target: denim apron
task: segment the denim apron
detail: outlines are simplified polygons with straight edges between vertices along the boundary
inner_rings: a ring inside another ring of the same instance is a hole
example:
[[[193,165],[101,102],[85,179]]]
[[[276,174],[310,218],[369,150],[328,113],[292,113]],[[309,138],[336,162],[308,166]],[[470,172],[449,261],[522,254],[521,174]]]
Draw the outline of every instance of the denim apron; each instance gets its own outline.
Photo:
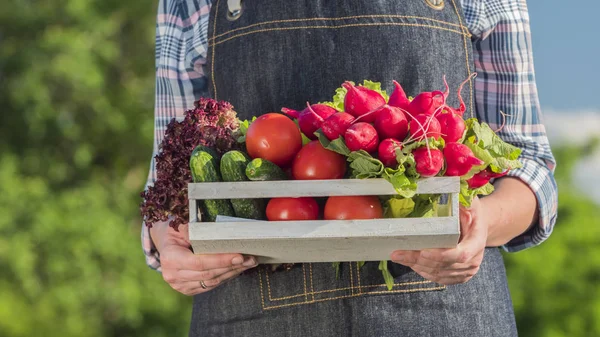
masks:
[[[210,94],[215,98],[232,102],[241,119],[279,110],[284,106],[301,110],[308,100],[314,103],[331,99],[335,89],[346,80],[358,82],[367,79],[379,82],[391,93],[393,79],[400,81],[409,96],[422,91],[443,90],[443,74],[453,90],[448,101],[457,107],[456,88],[474,69],[470,38],[458,0],[377,0],[363,1],[245,0],[240,11],[231,12],[226,0],[214,0],[210,15],[208,61],[204,69],[209,79]],[[376,262],[368,262],[360,268],[356,262],[342,264],[338,279],[330,262],[297,264],[289,270],[272,272],[270,266],[259,266],[209,292],[194,297],[190,336],[320,336],[517,336],[516,327],[502,256],[497,248],[487,248],[479,272],[466,284],[444,286],[424,279],[409,268],[389,262],[389,267],[395,277],[394,288],[388,291]],[[462,91],[469,113],[473,114],[472,82]]]

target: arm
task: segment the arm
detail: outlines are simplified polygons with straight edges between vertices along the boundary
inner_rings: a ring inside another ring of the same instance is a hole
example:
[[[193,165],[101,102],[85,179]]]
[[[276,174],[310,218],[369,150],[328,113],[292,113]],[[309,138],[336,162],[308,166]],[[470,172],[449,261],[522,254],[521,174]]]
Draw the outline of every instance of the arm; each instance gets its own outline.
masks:
[[[156,68],[154,145],[147,186],[152,185],[156,178],[154,157],[158,152],[168,123],[174,118],[183,118],[184,111],[193,108],[193,103],[199,98],[207,95],[207,80],[201,69],[205,59],[203,53],[208,36],[193,34],[195,30],[201,32],[200,26],[207,21],[210,9],[210,1],[199,1],[200,10],[188,11],[180,1],[166,0],[160,0],[158,10],[156,29],[156,48],[155,52]],[[153,269],[160,271],[161,262],[158,248],[162,234],[168,233],[168,223],[156,223],[151,230],[142,225],[142,244],[147,264]]]
[[[156,180],[154,157],[157,153],[168,123],[174,118],[181,118],[186,110],[191,109],[197,99],[207,94],[207,80],[202,71],[207,45],[207,31],[201,28],[206,25],[210,11],[210,0],[196,0],[193,8],[188,8],[187,3],[171,0],[160,0],[157,22],[156,57],[156,93],[155,116],[155,138],[153,156],[147,186]],[[188,235],[188,224],[181,224],[177,232],[165,222],[156,224],[150,229],[142,225],[142,243],[147,263],[152,268],[161,272],[164,279],[172,288],[186,295],[193,295],[211,290],[226,280],[235,277],[245,270],[256,266],[256,260],[252,257],[244,257],[239,254],[224,254],[196,255],[191,250]]]
[[[525,164],[523,168],[511,171],[508,176],[495,182],[496,191],[482,200],[482,206],[487,215],[488,227],[489,225],[487,246],[501,246],[508,251],[517,251],[539,244],[550,236],[556,219],[557,203],[557,188],[553,175],[555,164],[543,123],[535,80],[534,67],[528,11],[525,0],[503,2],[499,5],[485,7],[482,19],[475,20],[477,29],[473,33],[476,37],[473,42],[476,72],[479,74],[475,81],[477,117],[486,122],[494,129],[500,128],[503,123],[499,110],[507,113],[506,123],[498,134],[504,140],[522,149],[521,161]],[[467,5],[465,15],[474,15]],[[498,1],[483,1],[484,4],[491,3],[501,3]]]
[[[471,279],[478,271],[482,261],[485,247],[502,245],[507,251],[517,251],[539,244],[549,236],[555,223],[557,206],[557,192],[553,172],[555,164],[541,119],[533,66],[527,8],[524,0],[505,1],[497,0],[478,1],[474,0],[463,0],[465,15],[471,31],[475,37],[473,42],[476,70],[479,74],[475,83],[475,93],[477,104],[477,118],[489,124],[492,129],[499,129],[503,122],[500,110],[510,115],[499,134],[501,138],[523,150],[521,159],[525,167],[510,172],[508,176],[495,182],[496,189],[491,195],[481,199],[475,197],[470,209],[460,208],[461,238],[455,249],[431,249],[419,251],[397,251],[392,254],[393,261],[410,267],[425,278],[443,284],[463,283]]]

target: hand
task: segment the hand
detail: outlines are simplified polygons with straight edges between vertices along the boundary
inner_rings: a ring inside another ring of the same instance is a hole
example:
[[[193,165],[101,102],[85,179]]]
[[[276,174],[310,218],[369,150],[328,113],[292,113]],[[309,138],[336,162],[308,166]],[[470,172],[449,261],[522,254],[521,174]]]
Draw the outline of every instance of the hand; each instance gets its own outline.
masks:
[[[188,225],[179,225],[179,233],[165,223],[155,225],[163,228],[153,228],[152,233],[153,239],[157,235],[155,242],[160,255],[163,279],[174,289],[182,294],[190,296],[209,291],[226,281],[231,279],[248,269],[256,267],[257,263],[254,257],[245,257],[240,254],[211,254],[199,255],[193,253],[190,247],[188,232]],[[202,287],[201,281],[203,281],[206,289]]]
[[[450,249],[429,249],[417,251],[394,251],[391,256],[392,261],[409,267],[417,273],[427,279],[443,285],[449,285],[467,282],[477,273],[482,261],[488,233],[488,226],[485,220],[486,215],[481,201],[475,197],[469,209],[460,206],[461,237],[456,248]]]

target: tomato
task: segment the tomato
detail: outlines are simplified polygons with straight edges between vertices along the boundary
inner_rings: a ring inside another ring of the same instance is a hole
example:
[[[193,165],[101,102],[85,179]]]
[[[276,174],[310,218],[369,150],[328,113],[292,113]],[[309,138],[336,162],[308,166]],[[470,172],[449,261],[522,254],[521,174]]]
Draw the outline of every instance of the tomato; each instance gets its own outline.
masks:
[[[300,131],[297,125],[290,119],[282,114],[274,113],[268,113],[259,117],[251,123],[247,131],[246,138],[246,146],[248,154],[253,158],[260,158],[268,160],[281,167],[285,167],[291,163],[302,146],[302,140]]]
[[[340,220],[363,219],[374,219],[383,217],[383,210],[378,197],[374,196],[332,196],[327,199],[324,211],[324,218],[327,220]]]
[[[294,179],[299,180],[332,179],[342,179],[346,171],[346,160],[344,156],[332,151],[325,149],[317,139],[305,145],[296,156],[293,163],[292,172]]]
[[[273,198],[268,202],[266,210],[267,219],[270,221],[306,220],[314,220],[318,219],[319,213],[319,208],[317,202],[314,198],[306,197],[299,198]]]

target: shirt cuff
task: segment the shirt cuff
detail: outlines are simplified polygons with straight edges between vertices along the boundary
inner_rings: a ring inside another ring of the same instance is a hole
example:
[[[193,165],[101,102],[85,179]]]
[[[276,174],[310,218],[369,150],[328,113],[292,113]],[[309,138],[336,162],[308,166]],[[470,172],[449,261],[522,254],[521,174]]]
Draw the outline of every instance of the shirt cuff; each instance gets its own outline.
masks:
[[[557,186],[552,170],[547,166],[533,159],[525,158],[520,158],[523,164],[522,168],[509,171],[508,176],[516,177],[520,179],[529,186],[536,196],[538,208],[538,221],[529,229],[524,233],[514,238],[502,247],[506,252],[516,252],[539,245],[551,235],[557,218],[558,199]]]
[[[160,255],[153,242],[151,237],[150,230],[143,222],[142,225],[141,237],[143,252],[145,256],[146,264],[152,269],[161,272]]]

